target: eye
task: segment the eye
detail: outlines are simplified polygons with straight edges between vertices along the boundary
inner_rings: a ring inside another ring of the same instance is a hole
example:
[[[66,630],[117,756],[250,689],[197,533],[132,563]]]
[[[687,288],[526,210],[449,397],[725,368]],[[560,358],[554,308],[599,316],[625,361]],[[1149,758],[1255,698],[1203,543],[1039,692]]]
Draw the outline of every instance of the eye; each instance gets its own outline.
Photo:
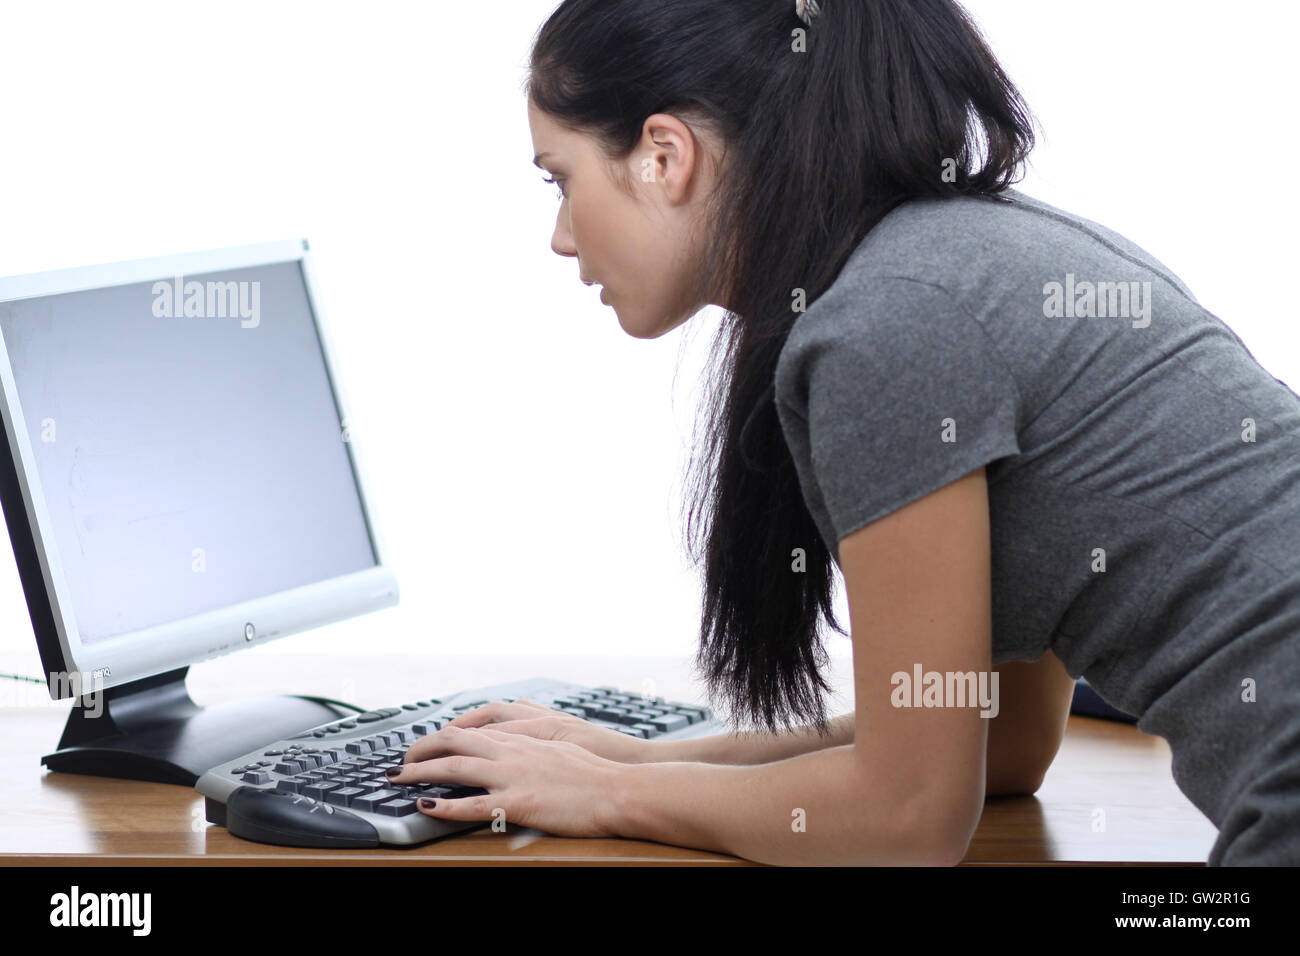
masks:
[[[546,184],[559,186],[558,193],[558,197],[563,200],[566,196],[563,184],[565,181],[552,178],[547,178],[543,180]]]

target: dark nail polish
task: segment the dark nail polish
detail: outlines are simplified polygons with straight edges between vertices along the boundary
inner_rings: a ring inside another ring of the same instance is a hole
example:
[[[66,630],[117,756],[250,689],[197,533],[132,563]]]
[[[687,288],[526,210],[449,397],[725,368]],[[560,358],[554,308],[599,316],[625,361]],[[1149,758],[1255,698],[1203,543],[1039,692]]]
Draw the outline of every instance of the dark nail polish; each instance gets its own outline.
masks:
[[[389,777],[394,777],[400,774],[404,770],[404,766],[398,765],[386,769],[385,774]]]
[[[436,800],[425,797],[418,798],[418,806],[423,809],[434,809],[436,806]]]

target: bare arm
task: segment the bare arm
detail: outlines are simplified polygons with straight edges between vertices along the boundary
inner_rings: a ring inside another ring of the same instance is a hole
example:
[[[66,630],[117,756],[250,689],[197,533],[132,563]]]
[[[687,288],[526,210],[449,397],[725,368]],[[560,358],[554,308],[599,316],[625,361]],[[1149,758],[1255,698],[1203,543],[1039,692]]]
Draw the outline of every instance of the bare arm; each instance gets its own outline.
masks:
[[[761,731],[736,734],[727,733],[685,740],[663,741],[649,741],[643,749],[637,763],[681,762],[697,762],[730,765],[755,765],[773,762],[820,750],[852,743],[854,734],[854,714],[850,713],[829,720],[830,734],[822,738],[811,725],[777,735]]]
[[[997,667],[1000,704],[997,716],[989,719],[985,796],[1030,795],[1038,789],[1060,746],[1065,731],[1074,684],[1058,658],[1049,650],[1038,662],[1007,662]],[[855,714],[851,712],[830,720],[830,735],[822,737],[809,725],[777,736],[766,732],[723,734],[678,741],[648,741],[631,763],[696,762],[729,765],[754,765],[773,762],[855,742]]]
[[[854,648],[855,742],[752,767],[680,762],[610,765],[608,789],[610,817],[601,828],[622,836],[723,851],[763,862],[779,864],[952,864],[964,857],[984,807],[988,722],[975,706],[948,701],[949,706],[915,706],[899,700],[898,685],[918,666],[941,675],[991,671],[990,537],[986,478],[983,468],[845,537],[840,544]]]
[[[1050,650],[1037,662],[1009,662],[998,666],[1000,710],[989,722],[987,751],[986,796],[1032,794],[1038,789],[1060,746],[1066,729],[1075,681],[1069,675],[1060,661]]]

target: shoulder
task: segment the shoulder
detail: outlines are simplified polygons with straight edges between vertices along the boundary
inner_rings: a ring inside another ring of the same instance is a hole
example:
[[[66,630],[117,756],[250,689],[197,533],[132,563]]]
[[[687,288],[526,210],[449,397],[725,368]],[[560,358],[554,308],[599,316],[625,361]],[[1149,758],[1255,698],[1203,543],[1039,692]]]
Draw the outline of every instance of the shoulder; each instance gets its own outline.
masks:
[[[794,322],[778,360],[776,382],[779,400],[796,406],[808,387],[813,368],[829,353],[850,349],[866,350],[886,369],[961,360],[971,375],[1002,365],[1007,349],[1037,347],[1035,339],[1009,333],[1019,317],[1022,326],[1041,306],[1045,283],[1070,271],[1125,274],[1131,269],[1165,280],[1194,303],[1190,291],[1152,255],[1111,229],[1011,189],[997,196],[913,199],[890,211],[857,246],[830,287]]]
[[[775,384],[778,402],[804,415],[813,392],[879,394],[884,388],[899,396],[941,380],[1004,374],[1002,360],[987,340],[987,334],[959,297],[933,279],[907,275],[882,274],[869,268],[848,268],[832,288],[798,318],[778,357]]]

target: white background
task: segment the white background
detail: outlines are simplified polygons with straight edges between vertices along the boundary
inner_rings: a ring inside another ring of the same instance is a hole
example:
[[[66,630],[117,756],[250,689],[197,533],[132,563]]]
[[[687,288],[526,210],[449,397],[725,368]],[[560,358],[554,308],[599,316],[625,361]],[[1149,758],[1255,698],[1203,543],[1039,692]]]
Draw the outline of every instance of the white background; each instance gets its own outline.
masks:
[[[717,317],[711,311],[655,343],[631,339],[569,261],[548,248],[559,200],[535,167],[521,87],[530,39],[554,4],[549,0],[493,3],[171,3],[5,4],[0,13],[0,184],[0,274],[8,275],[292,237],[310,238],[376,514],[403,591],[401,607],[279,642],[257,653],[342,651],[557,655],[690,655],[698,626],[699,580],[681,552],[680,477],[695,415],[695,377]],[[1276,376],[1300,387],[1296,294],[1296,15],[1293,1],[1087,0],[972,0],[967,4],[1046,131],[1022,190],[1118,230],[1166,262]],[[41,672],[11,552],[0,546],[0,655],[29,675]],[[833,653],[847,654],[848,639],[831,636]]]

